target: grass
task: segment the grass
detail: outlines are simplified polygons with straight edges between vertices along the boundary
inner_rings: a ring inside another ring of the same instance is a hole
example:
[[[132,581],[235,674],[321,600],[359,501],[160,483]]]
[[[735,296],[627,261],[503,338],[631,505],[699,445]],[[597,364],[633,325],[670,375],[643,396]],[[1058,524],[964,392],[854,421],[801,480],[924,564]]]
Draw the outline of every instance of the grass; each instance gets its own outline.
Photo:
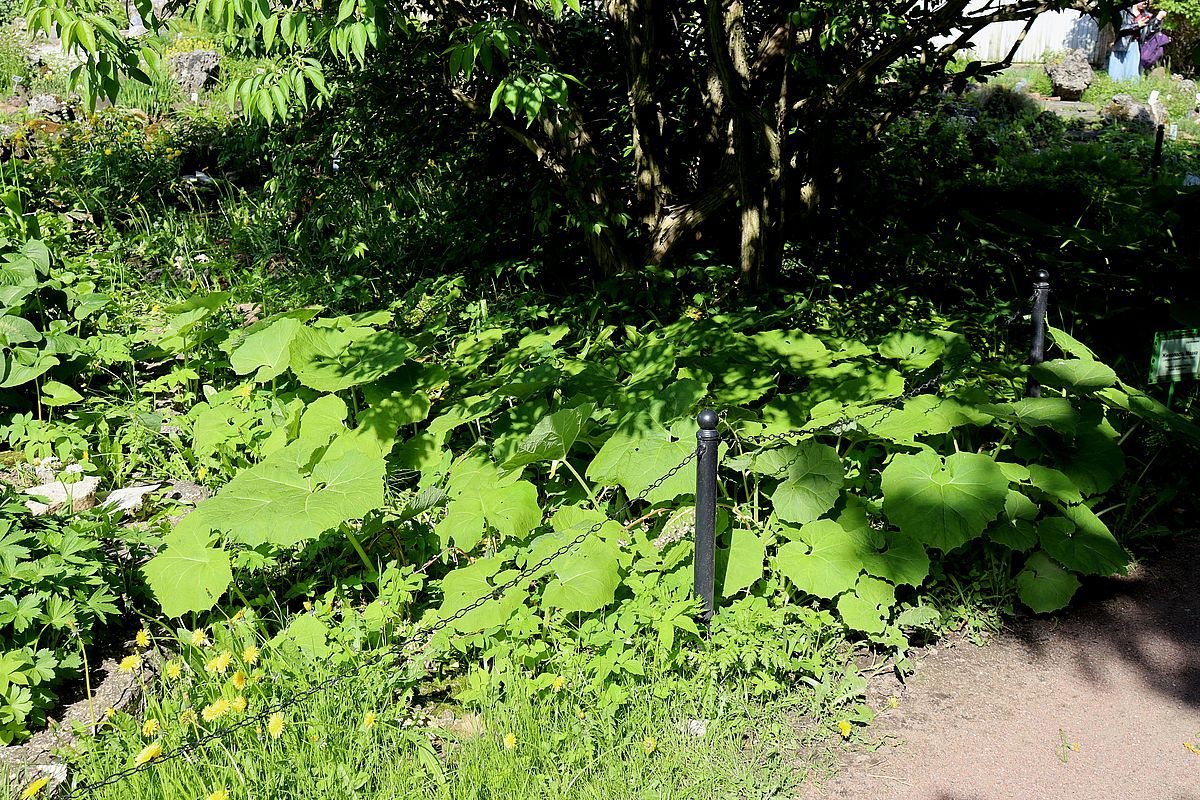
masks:
[[[401,713],[380,688],[389,682],[380,675],[342,684],[288,714],[277,739],[267,727],[247,728],[183,759],[167,760],[96,795],[104,800],[191,800],[225,790],[230,798],[269,797],[281,800],[348,800],[365,797],[457,800],[503,798],[725,798],[775,797],[807,779],[809,768],[797,753],[808,737],[798,727],[805,700],[802,695],[764,705],[746,701],[726,688],[715,707],[648,683],[638,690],[619,714],[602,714],[573,696],[569,686],[559,692],[537,691],[518,678],[480,704],[478,712],[449,710],[416,717]],[[163,730],[144,737],[140,720],[119,713],[102,726],[101,736],[86,741],[72,761],[79,780],[88,782],[129,766],[135,754],[152,741],[175,741],[186,728],[171,709],[151,699],[145,717],[162,720]]]

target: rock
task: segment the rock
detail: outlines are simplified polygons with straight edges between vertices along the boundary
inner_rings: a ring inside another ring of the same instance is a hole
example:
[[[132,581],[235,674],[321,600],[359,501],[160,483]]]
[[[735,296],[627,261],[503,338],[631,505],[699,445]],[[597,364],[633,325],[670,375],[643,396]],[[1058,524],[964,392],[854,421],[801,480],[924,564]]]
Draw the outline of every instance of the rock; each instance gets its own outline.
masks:
[[[1094,72],[1089,62],[1087,52],[1081,49],[1069,50],[1061,61],[1046,63],[1045,70],[1051,81],[1054,95],[1064,100],[1076,101],[1080,99],[1083,93],[1094,81]]]
[[[68,121],[70,114],[70,109],[62,99],[52,94],[36,94],[29,99],[26,110],[30,117],[44,119],[56,122],[63,122]]]
[[[164,494],[167,498],[183,504],[194,505],[209,497],[209,491],[203,486],[193,481],[177,481],[170,485]]]
[[[219,70],[220,56],[215,50],[195,50],[170,56],[169,63],[172,75],[183,91],[185,95],[190,96],[215,83]]]
[[[75,513],[92,508],[96,505],[96,492],[100,483],[100,478],[95,476],[87,476],[77,482],[68,484],[58,481],[37,485],[24,491],[35,498],[25,502],[34,517],[58,512],[64,508]]]
[[[1159,100],[1152,104],[1141,103],[1128,94],[1117,94],[1103,111],[1106,119],[1110,121],[1126,122],[1138,127],[1150,129],[1166,122],[1168,115],[1165,107]]]
[[[161,484],[139,485],[122,488],[109,493],[107,497],[101,502],[101,507],[126,513],[136,510],[141,506],[146,495],[160,488]]]

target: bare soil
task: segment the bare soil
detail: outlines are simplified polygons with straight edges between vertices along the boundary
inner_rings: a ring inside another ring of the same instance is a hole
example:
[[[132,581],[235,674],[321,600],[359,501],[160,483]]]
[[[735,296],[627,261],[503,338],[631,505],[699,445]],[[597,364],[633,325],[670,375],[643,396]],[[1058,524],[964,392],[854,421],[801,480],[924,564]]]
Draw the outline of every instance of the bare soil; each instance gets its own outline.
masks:
[[[864,798],[893,800],[1200,800],[1200,590],[1200,540],[1162,542],[1128,577],[1093,580],[1084,586],[1073,610],[1056,617],[1017,620],[988,646],[961,645],[932,648],[922,655],[906,686],[889,678],[876,679],[869,694],[880,715],[864,732],[868,740],[839,744],[839,771],[829,782],[807,786],[802,798]]]

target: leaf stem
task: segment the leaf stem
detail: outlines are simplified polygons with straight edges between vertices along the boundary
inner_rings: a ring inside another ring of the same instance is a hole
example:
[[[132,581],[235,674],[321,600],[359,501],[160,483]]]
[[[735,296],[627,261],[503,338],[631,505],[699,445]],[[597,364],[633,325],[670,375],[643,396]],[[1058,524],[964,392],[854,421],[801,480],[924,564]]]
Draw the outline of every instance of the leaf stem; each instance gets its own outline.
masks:
[[[563,463],[576,479],[587,494],[591,502],[592,506],[595,510],[599,511],[600,507],[593,491],[583,478],[573,466],[568,459],[565,458],[560,462]]]

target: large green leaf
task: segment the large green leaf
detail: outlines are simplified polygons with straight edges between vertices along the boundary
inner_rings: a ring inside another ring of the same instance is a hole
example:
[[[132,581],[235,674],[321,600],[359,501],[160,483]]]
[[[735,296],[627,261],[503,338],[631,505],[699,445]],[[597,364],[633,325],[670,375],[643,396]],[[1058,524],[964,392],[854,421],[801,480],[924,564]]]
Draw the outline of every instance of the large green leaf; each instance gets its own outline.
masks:
[[[515,453],[502,464],[505,469],[513,469],[532,463],[547,461],[560,461],[566,458],[595,408],[594,403],[586,403],[577,407],[562,409],[552,413],[542,419],[519,445]]]
[[[945,350],[946,342],[941,338],[930,333],[912,332],[895,332],[886,337],[878,347],[879,353],[885,357],[899,360],[906,368],[918,370],[924,369],[935,363]]]
[[[42,404],[53,407],[68,405],[82,401],[84,397],[73,388],[57,381],[49,381],[42,385]]]
[[[1039,507],[1024,494],[1014,489],[1010,489],[1005,500],[1005,511],[999,520],[987,530],[989,539],[1018,552],[1024,552],[1034,547],[1038,541],[1038,531],[1033,522],[1037,517],[1040,511]]]
[[[587,468],[587,477],[602,485],[621,485],[630,496],[638,494],[696,450],[695,423],[690,420],[680,420],[670,430],[645,418],[624,423],[605,443]],[[696,477],[694,469],[683,469],[661,486],[650,492],[647,498],[651,503],[670,501],[681,495],[694,493]]]
[[[863,575],[854,587],[854,591],[841,595],[837,603],[837,609],[844,623],[851,629],[869,633],[882,633],[886,627],[895,599],[894,587],[885,581]]]
[[[1018,423],[1027,428],[1038,427],[1049,427],[1065,435],[1074,435],[1079,416],[1069,399],[1060,397],[1044,397],[1042,398],[1026,398],[1016,402],[997,405],[988,405],[983,408],[998,418]]]
[[[831,509],[837,501],[844,478],[844,468],[836,450],[830,446],[807,440],[796,445],[779,449],[777,458],[785,460],[786,476],[771,495],[776,514],[785,521],[801,524],[813,521]]]
[[[930,570],[930,560],[924,546],[914,537],[901,531],[876,529],[867,513],[865,505],[856,497],[848,496],[844,510],[837,520],[854,538],[860,559],[866,572],[876,577],[883,578],[894,584],[918,586],[923,583]]]
[[[728,598],[741,591],[750,587],[763,576],[766,553],[766,543],[764,538],[758,535],[754,531],[742,528],[734,528],[730,533],[730,548],[717,550],[716,559],[717,590],[723,598]]]
[[[436,619],[446,619],[482,598],[486,598],[485,602],[470,611],[450,625],[451,629],[464,632],[477,631],[503,624],[513,612],[525,599],[525,591],[519,588],[510,589],[498,597],[492,597],[495,587],[510,579],[515,573],[511,570],[499,571],[503,564],[499,557],[478,560],[474,563],[448,573],[441,581],[443,603],[435,613],[430,616]]]
[[[789,542],[780,547],[776,558],[781,572],[801,590],[810,594],[829,599],[853,588],[862,569],[858,548],[853,536],[834,520],[822,519],[803,526],[798,532],[798,540]]]
[[[1049,386],[1084,392],[1092,392],[1112,386],[1117,382],[1116,373],[1109,367],[1096,361],[1077,359],[1054,359],[1034,366],[1030,373],[1039,381]]]
[[[591,612],[612,603],[619,580],[616,546],[595,537],[588,537],[575,550],[559,557],[551,565],[555,576],[546,586],[542,598],[543,604],[569,612]],[[569,534],[555,534],[564,537],[574,538]]]
[[[42,335],[33,324],[27,319],[9,314],[0,314],[0,346],[10,347],[18,344],[35,343],[42,339]]]
[[[300,328],[292,340],[289,365],[302,384],[321,392],[334,392],[374,381],[401,367],[415,352],[415,347],[399,333],[387,330],[377,331],[366,328]]]
[[[1117,442],[1118,434],[1109,423],[1104,422],[1097,426],[1080,428],[1066,457],[1060,461],[1059,466],[1064,474],[1073,482],[1084,495],[1100,494],[1109,490],[1125,471],[1124,454]]]
[[[1039,465],[1029,465],[1028,470],[1030,481],[1034,487],[1048,496],[1071,504],[1083,502],[1083,496],[1079,488],[1071,478],[1059,470]]]
[[[1039,535],[1043,549],[1068,568],[1086,575],[1107,575],[1123,571],[1129,562],[1128,555],[1101,519],[1086,505],[1060,506],[1063,517],[1053,517],[1043,520],[1039,527]]]
[[[519,480],[519,472],[503,478],[493,463],[484,457],[474,454],[464,458],[451,470],[447,490],[450,500],[446,516],[435,528],[444,546],[452,541],[458,548],[469,552],[477,546],[490,526],[506,538],[519,538],[533,530],[541,521],[542,513],[537,501],[537,489],[530,482]]]
[[[208,547],[208,535],[193,527],[185,528],[181,526],[164,538],[164,548],[141,568],[148,584],[167,617],[177,617],[189,612],[204,611],[212,608],[225,592],[232,581],[229,557],[226,551],[219,547]]]
[[[299,320],[286,317],[273,322],[268,326],[245,337],[230,355],[230,364],[236,374],[244,375],[256,370],[255,380],[260,383],[272,380],[287,370],[291,357],[291,343],[303,325]]]
[[[346,449],[322,458],[308,471],[307,466],[311,451],[311,441],[302,439],[236,476],[211,499],[201,504],[181,522],[179,528],[199,531],[224,530],[233,538],[252,546],[268,543],[278,546],[290,546],[313,539],[325,531],[349,520],[361,518],[384,503],[384,460],[358,450]]]
[[[902,530],[928,545],[948,552],[979,536],[987,525],[1002,510],[1008,489],[1008,482],[1002,470],[988,456],[967,452],[956,453],[943,460],[935,453],[927,451],[911,455],[897,455],[883,472],[882,481],[885,514]]]
[[[1052,341],[1067,355],[1077,359],[1094,360],[1096,356],[1091,349],[1064,331],[1052,326],[1048,326],[1047,331]]]
[[[1037,613],[1048,613],[1063,608],[1068,604],[1081,584],[1077,577],[1063,568],[1044,552],[1039,551],[1031,555],[1016,579],[1019,597],[1028,607]]]

